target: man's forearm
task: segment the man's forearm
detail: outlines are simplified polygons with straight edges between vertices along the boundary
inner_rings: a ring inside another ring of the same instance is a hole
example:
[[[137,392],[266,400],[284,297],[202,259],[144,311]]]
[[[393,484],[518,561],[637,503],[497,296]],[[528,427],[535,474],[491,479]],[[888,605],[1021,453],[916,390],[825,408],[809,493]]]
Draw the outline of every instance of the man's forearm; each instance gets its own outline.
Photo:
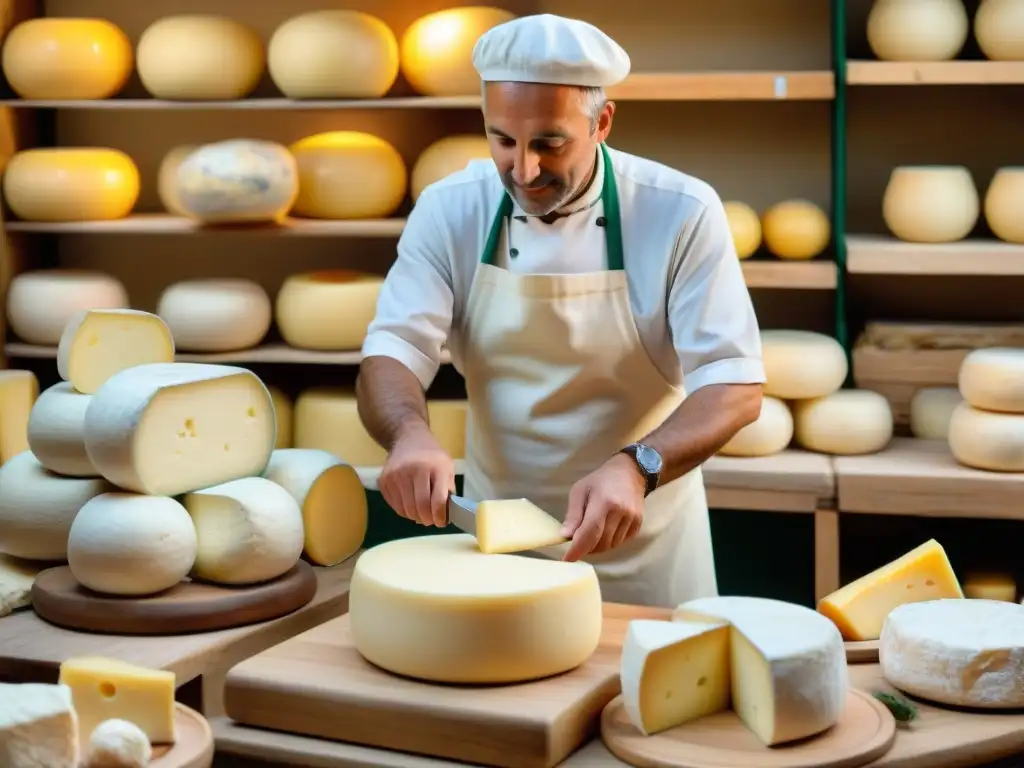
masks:
[[[425,394],[416,376],[405,366],[397,360],[384,356],[371,356],[363,359],[356,383],[356,392],[359,416],[368,433],[389,452],[402,434],[413,430],[430,428]]]

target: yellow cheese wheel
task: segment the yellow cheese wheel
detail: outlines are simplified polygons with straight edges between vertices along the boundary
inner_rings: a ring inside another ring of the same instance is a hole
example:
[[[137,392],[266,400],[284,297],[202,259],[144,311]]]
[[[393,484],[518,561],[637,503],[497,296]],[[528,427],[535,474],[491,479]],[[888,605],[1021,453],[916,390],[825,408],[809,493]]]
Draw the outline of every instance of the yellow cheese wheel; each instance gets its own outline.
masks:
[[[283,339],[293,347],[318,350],[361,350],[368,327],[374,316],[383,280],[380,276],[341,270],[325,270],[292,275],[285,280],[277,295],[275,313],[277,325]]]
[[[487,137],[472,135],[458,135],[444,138],[428,146],[415,162],[411,176],[411,197],[415,201],[427,186],[451,174],[464,169],[472,160],[490,160],[491,156]]]
[[[157,186],[158,197],[167,212],[180,216],[188,216],[187,212],[181,207],[178,197],[177,171],[182,161],[196,149],[198,145],[181,145],[171,149],[163,158],[158,169]]]
[[[125,287],[117,278],[100,272],[63,269],[44,269],[20,273],[14,277],[8,288],[6,310],[10,327],[21,340],[29,344],[57,346],[67,324],[80,310],[97,309],[123,309],[129,307],[129,298]]]
[[[794,430],[795,441],[803,448],[822,453],[840,455],[855,455],[879,452],[891,441],[894,431],[893,414],[888,400],[880,394],[869,390],[840,390],[824,397],[798,401],[793,404]]]
[[[962,0],[875,0],[867,19],[867,36],[870,47],[879,59],[894,61],[936,61],[953,59],[961,51],[969,32],[969,19]]]
[[[965,166],[900,166],[893,170],[883,196],[883,218],[890,231],[900,240],[922,243],[946,243],[961,240],[969,234],[976,224],[980,213],[980,199],[970,172]]]
[[[119,27],[107,20],[96,18],[36,18],[17,24],[7,35],[3,43],[2,62],[3,72],[13,91],[22,98],[43,100],[104,99],[114,96],[123,88],[133,70],[134,56],[131,41]]]
[[[972,407],[965,401],[955,409],[949,423],[948,442],[954,458],[963,465],[982,470],[1018,473],[1024,472],[1024,414],[990,412]]]
[[[254,90],[264,70],[265,56],[263,43],[257,32],[239,21],[218,15],[198,14],[168,16],[156,21],[142,33],[137,46],[137,67],[142,85],[156,98],[178,100],[230,100],[244,98]]]
[[[760,218],[754,209],[747,204],[737,201],[726,201],[724,206],[728,223],[738,258],[745,259],[753,255],[761,245],[762,239],[762,230]]]
[[[132,158],[119,150],[104,148],[39,148],[16,153],[8,163],[3,176],[4,197],[14,214],[23,220],[57,222],[66,221],[117,220],[130,214],[138,198],[140,190],[140,174]]]
[[[1019,0],[982,0],[974,17],[974,36],[980,48],[986,57],[991,60],[1014,61],[1024,60],[1024,3]]]
[[[479,96],[481,91],[481,82],[472,62],[472,50],[478,39],[491,28],[514,19],[516,14],[497,8],[480,6],[448,9],[423,16],[413,23],[402,36],[400,44],[401,70],[406,79],[417,93],[430,96]]]
[[[1005,167],[999,169],[994,176],[986,192],[984,203],[984,216],[989,227],[997,237],[1007,242],[1024,245],[1024,171],[1024,167]]]
[[[268,67],[271,78],[285,96],[296,99],[366,99],[383,97],[390,89],[399,74],[399,55],[397,37],[383,21],[367,13],[345,10],[323,10],[300,14],[287,20],[274,31],[268,46]]]
[[[779,203],[769,208],[764,214],[762,224],[764,241],[767,248],[773,255],[783,259],[800,260],[811,259],[818,255],[828,246],[831,234],[831,229],[829,219],[822,209],[807,200],[787,200]]]
[[[848,360],[843,348],[836,339],[819,333],[799,330],[777,329],[766,329],[761,332],[762,356],[767,380],[764,386],[764,394],[770,396],[788,400],[816,398],[831,394],[841,387],[848,374]]]
[[[392,214],[403,201],[408,186],[406,165],[401,155],[391,144],[373,135],[352,131],[334,131],[307,136],[289,147],[297,162],[299,177],[299,193],[294,206],[293,215],[321,219],[356,219],[383,218]]]

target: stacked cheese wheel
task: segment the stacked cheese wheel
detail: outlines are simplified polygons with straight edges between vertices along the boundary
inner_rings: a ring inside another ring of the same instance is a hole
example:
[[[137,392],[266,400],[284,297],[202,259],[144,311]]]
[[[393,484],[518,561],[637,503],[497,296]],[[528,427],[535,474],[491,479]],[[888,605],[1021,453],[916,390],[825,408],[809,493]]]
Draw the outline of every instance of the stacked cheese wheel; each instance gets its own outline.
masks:
[[[831,225],[824,211],[813,203],[799,198],[780,202],[768,208],[760,218],[754,209],[745,203],[737,201],[728,201],[723,203],[738,259],[747,259],[757,252],[763,241],[766,248],[772,255],[784,260],[809,260],[821,254],[829,244],[831,233]]]
[[[960,367],[958,386],[963,400],[952,413],[948,429],[948,441],[953,455],[960,464],[979,469],[1006,472],[1024,472],[1024,348],[996,348],[978,349],[967,355]]]

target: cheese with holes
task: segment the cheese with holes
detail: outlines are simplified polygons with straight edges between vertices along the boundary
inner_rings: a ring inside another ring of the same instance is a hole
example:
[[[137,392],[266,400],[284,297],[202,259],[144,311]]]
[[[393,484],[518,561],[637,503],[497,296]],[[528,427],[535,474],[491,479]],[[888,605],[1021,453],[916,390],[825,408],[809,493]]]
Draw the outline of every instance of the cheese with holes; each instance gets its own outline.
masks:
[[[72,701],[71,691],[65,685],[0,683],[0,764],[5,768],[78,768],[80,753],[79,723]]]
[[[112,489],[109,483],[101,478],[76,478],[59,476],[46,470],[29,450],[17,455],[0,467],[0,552],[23,559],[46,561],[62,561],[66,559],[69,533],[73,522],[82,506],[91,499]]]
[[[966,576],[963,586],[964,597],[978,599],[999,600],[1013,602],[1017,600],[1017,584],[1013,576],[1007,574],[985,573],[974,573]]]
[[[1024,472],[1024,414],[997,413],[973,408],[965,402],[955,408],[950,420],[948,438],[949,445],[954,458],[963,465],[982,470],[1009,472]]]
[[[87,454],[99,473],[123,489],[158,496],[185,493],[243,477],[260,475],[267,465],[277,434],[272,400],[264,384],[249,370],[231,366],[191,363],[156,363],[132,367],[114,375],[95,393],[86,413],[85,433]]]
[[[174,720],[175,702],[175,675],[172,671],[149,669],[115,659],[90,656],[71,657],[60,665],[60,682],[70,687],[75,709],[78,713],[79,727],[82,741],[87,744],[94,730],[105,721],[113,719],[125,720],[138,726],[153,744],[171,744],[176,740]]]
[[[331,566],[339,563],[351,556],[362,546],[368,528],[368,505],[365,491],[356,471],[333,455],[323,450],[294,448],[274,450],[264,476],[285,489],[297,503],[300,510],[304,536],[303,550],[309,560],[318,565]]]
[[[791,442],[794,431],[793,419],[789,406],[781,399],[770,397],[763,397],[760,414],[757,420],[740,429],[718,453],[725,456],[749,457],[768,456],[784,450]]]
[[[51,567],[51,563],[38,563],[19,559],[4,555],[0,555],[0,617],[6,616],[15,611],[31,605],[31,592],[35,579],[42,570]]]
[[[274,408],[277,426],[275,449],[291,448],[293,443],[293,404],[289,397],[277,387],[270,385],[268,388]]]
[[[41,393],[31,410],[28,425],[28,446],[38,461],[49,471],[71,477],[98,477],[85,449],[85,414],[92,397],[76,391],[70,382],[64,381],[53,386]]]
[[[991,709],[1014,709],[1024,707],[1024,606],[1009,602],[974,599],[945,599],[903,605],[889,613],[882,630],[879,645],[879,661],[882,673],[887,682],[904,692],[923,699],[952,706]]]
[[[683,604],[673,612],[673,620],[696,621],[725,621],[731,625],[730,676],[731,706],[744,724],[766,745],[772,746],[812,736],[836,725],[844,709],[848,686],[846,655],[842,637],[833,623],[819,613],[799,605],[770,599],[747,597],[713,597],[694,600]]]
[[[456,172],[465,169],[472,160],[492,160],[488,140],[485,136],[473,135],[457,135],[443,138],[428,146],[418,157],[412,170],[410,181],[410,192],[413,202],[418,198],[426,187]]]
[[[795,441],[802,447],[815,452],[838,455],[858,455],[878,452],[887,446],[893,437],[894,429],[893,413],[888,400],[881,394],[868,390],[841,390],[823,397],[800,401],[793,404],[794,430]]]
[[[886,618],[892,610],[903,604],[945,598],[962,598],[964,594],[943,547],[933,538],[897,559],[857,579],[822,599],[818,605],[818,611],[833,621],[847,641],[865,641],[878,639]]]
[[[746,259],[753,255],[761,245],[763,235],[760,218],[755,210],[745,203],[737,201],[727,201],[723,204],[737,256],[741,260]]]
[[[1000,348],[994,347],[974,350],[965,357],[959,370],[958,387],[963,399],[974,408],[1007,413],[1024,413],[1024,348]]]
[[[6,461],[29,448],[28,431],[31,411],[39,393],[38,380],[33,372],[25,370],[8,369],[0,371],[0,464]]]
[[[198,548],[193,569],[194,576],[219,584],[244,585],[267,581],[280,577],[294,566],[302,554],[304,539],[302,514],[298,504],[289,492],[279,485],[264,478],[250,476],[184,495],[183,502],[194,524]]]
[[[814,258],[823,252],[830,242],[831,234],[831,223],[824,211],[816,205],[806,200],[788,200],[776,204],[765,211],[762,222],[763,240],[768,251],[779,258],[791,260],[805,260]]]
[[[110,719],[102,722],[93,731],[87,748],[84,768],[147,768],[152,758],[152,747],[146,734],[136,724],[120,719]]]
[[[473,536],[441,534],[390,541],[365,551],[356,562],[351,586],[349,613],[354,646],[368,661],[393,673],[436,682],[486,684],[521,682],[569,671],[587,660],[598,646],[602,623],[602,600],[596,573],[591,564],[479,552]]]
[[[766,372],[765,395],[787,400],[823,397],[839,390],[847,377],[848,365],[846,354],[841,345],[833,338],[819,333],[796,330],[762,330],[761,334],[762,356]]]
[[[181,281],[168,286],[158,300],[157,313],[169,327],[176,349],[186,352],[219,353],[251,348],[259,344],[269,331],[272,321],[272,305],[266,290],[253,280],[213,278]]]
[[[11,328],[23,342],[36,345],[57,346],[67,323],[81,309],[128,308],[128,295],[122,283],[112,276],[92,271],[48,269],[20,273],[13,278],[8,289],[6,311]]]
[[[900,240],[921,243],[948,243],[963,240],[974,228],[980,215],[981,201],[970,170],[964,166],[899,166],[892,171],[883,196],[883,217],[888,228]]]
[[[926,387],[916,391],[911,399],[909,421],[912,434],[919,439],[934,440],[947,440],[950,419],[954,410],[963,400],[957,387]]]
[[[376,275],[364,274],[343,270],[323,270],[318,272],[295,274],[285,279],[276,297],[275,318],[282,337],[289,346],[306,349],[356,351],[361,349],[369,326],[375,316],[377,303],[384,280]]]
[[[479,502],[476,514],[476,533],[478,545],[481,551],[489,554],[518,552],[562,544],[568,539],[562,535],[562,523],[527,499],[488,500]]]

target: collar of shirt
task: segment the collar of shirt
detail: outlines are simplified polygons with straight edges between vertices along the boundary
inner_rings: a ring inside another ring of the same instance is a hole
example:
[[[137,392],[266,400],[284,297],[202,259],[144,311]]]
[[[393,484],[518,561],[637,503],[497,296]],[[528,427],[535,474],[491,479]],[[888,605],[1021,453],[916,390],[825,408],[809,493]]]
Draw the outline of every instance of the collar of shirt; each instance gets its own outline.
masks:
[[[593,179],[583,196],[556,211],[559,216],[563,217],[589,209],[596,205],[600,199],[603,186],[604,164],[602,153],[597,150],[596,157],[596,167]],[[519,205],[513,196],[513,206],[512,217],[521,220],[530,216]]]

